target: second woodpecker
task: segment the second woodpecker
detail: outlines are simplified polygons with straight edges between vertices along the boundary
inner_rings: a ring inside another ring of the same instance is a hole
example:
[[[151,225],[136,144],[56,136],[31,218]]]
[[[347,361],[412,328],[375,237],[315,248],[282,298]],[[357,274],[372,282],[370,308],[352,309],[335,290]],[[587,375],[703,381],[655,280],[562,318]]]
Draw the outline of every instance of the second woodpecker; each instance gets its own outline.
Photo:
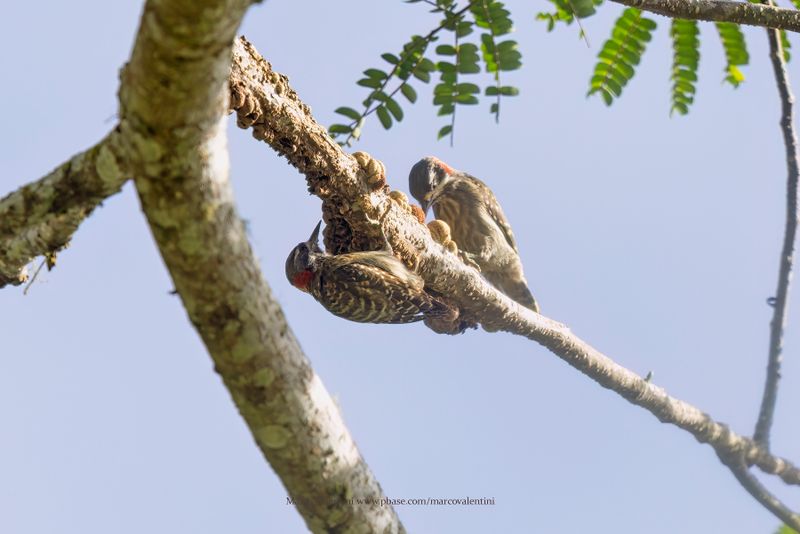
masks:
[[[432,317],[448,316],[454,313],[450,307],[425,292],[423,279],[411,271],[388,250],[357,252],[335,255],[325,254],[317,243],[321,223],[316,226],[308,241],[298,244],[289,255],[285,263],[286,276],[291,284],[302,291],[309,293],[332,314],[352,321],[375,323],[409,323]]]
[[[431,207],[436,218],[445,222],[450,226],[452,237],[459,249],[479,266],[484,277],[497,288],[511,298],[538,313],[539,307],[527,284],[514,235],[501,207],[492,191],[479,179],[450,167],[436,157],[427,157],[414,164],[409,175],[409,188],[412,195],[420,204],[425,213]]]

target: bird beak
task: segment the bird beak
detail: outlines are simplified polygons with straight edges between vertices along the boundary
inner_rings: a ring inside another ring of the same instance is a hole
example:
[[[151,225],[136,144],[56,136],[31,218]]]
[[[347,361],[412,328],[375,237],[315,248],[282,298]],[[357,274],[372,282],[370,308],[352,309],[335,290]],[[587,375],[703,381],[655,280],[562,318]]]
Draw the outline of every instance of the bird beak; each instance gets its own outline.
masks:
[[[420,204],[423,211],[426,216],[429,206],[430,197],[430,193],[428,193],[420,200]]]
[[[322,221],[320,220],[316,226],[307,242],[312,250],[317,251],[321,250],[318,244],[319,233],[321,226]]]

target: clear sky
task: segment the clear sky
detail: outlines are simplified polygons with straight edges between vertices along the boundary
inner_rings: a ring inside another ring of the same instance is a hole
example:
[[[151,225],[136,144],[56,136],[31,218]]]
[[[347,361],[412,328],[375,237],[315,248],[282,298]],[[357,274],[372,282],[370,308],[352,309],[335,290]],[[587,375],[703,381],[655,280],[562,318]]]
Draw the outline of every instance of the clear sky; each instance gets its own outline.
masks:
[[[762,29],[746,30],[753,64],[743,70],[748,80],[738,91],[722,84],[723,57],[713,26],[704,24],[698,100],[689,117],[669,117],[669,20],[654,16],[660,27],[624,97],[610,109],[585,94],[595,57],[621,7],[611,3],[585,23],[593,47],[589,50],[571,27],[548,34],[534,16],[546,3],[510,1],[525,66],[505,79],[521,88],[521,97],[503,101],[501,125],[494,125],[486,104],[458,111],[455,148],[434,137],[443,120],[434,116],[429,87],[418,87],[420,102],[388,133],[371,121],[358,148],[386,162],[391,187],[407,190],[407,170],[423,155],[434,154],[491,185],[513,225],[531,286],[545,314],[570,325],[574,332],[641,376],[653,370],[655,383],[743,433],[752,433],[764,379],[770,310],[765,301],[774,291],[784,212],[785,169],[778,120],[779,108]],[[302,175],[231,122],[230,147],[236,198],[265,274],[314,367],[339,405],[360,449],[390,498],[495,498],[495,506],[403,507],[397,509],[409,532],[530,533],[771,533],[779,523],[741,489],[710,448],[600,387],[533,342],[509,335],[472,331],[457,337],[438,336],[421,325],[360,325],[336,318],[286,282],[282,265],[292,246],[307,237],[320,216],[318,199],[308,196]],[[0,290],[0,532],[12,534],[303,532],[304,527],[279,480],[262,459],[180,305],[129,184],[82,225],[71,246],[25,297],[19,287]],[[41,176],[101,138],[113,126],[118,71],[130,53],[141,2],[47,2],[9,2],[0,21],[1,195]],[[272,0],[250,10],[242,31],[290,82],[325,125],[335,121],[334,108],[359,103],[366,93],[354,84],[362,69],[380,64],[379,53],[396,51],[411,33],[425,34],[435,22],[422,5],[390,1],[292,2]],[[774,451],[800,462],[800,431],[794,409],[800,402],[800,332],[796,299],[787,331],[784,374],[773,433]],[[799,495],[770,483],[796,507]],[[789,72],[800,83],[797,60]]]

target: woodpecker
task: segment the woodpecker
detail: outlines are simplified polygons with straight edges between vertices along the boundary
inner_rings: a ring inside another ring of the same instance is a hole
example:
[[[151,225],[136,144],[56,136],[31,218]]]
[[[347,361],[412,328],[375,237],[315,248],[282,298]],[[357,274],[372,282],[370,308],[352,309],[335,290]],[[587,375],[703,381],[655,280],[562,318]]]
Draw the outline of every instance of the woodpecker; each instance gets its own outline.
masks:
[[[309,293],[324,307],[333,314],[352,321],[374,323],[409,323],[419,321],[425,318],[450,316],[455,312],[448,305],[425,292],[423,279],[411,271],[388,250],[357,252],[334,255],[324,253],[317,243],[321,221],[319,222],[308,241],[300,243],[291,251],[285,263],[286,276],[291,284],[302,291]]]
[[[512,299],[538,313],[539,307],[527,284],[514,235],[501,207],[492,191],[480,180],[466,173],[453,169],[435,157],[427,157],[414,164],[409,175],[409,188],[412,195],[420,204],[424,212],[432,208],[436,218],[449,224],[453,240],[460,250],[479,266],[482,274],[488,281]]]

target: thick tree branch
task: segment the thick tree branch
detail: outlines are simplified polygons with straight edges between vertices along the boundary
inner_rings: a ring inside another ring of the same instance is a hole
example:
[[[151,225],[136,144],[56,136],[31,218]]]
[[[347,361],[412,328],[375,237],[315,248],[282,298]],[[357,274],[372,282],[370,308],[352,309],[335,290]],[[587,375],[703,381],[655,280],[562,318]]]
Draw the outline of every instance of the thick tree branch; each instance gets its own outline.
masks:
[[[124,169],[124,162],[119,158],[115,145],[118,135],[115,130],[95,146],[71,158],[42,179],[24,186],[0,199],[0,288],[8,284],[19,285],[27,279],[26,266],[36,256],[55,253],[66,246],[79,224],[107,197],[119,191],[128,176]]]
[[[800,485],[800,471],[788,461],[771,455],[749,438],[733,433],[726,425],[716,422],[694,406],[669,396],[665,391],[612,361],[573,334],[564,326],[519,306],[489,285],[474,269],[468,267],[433,241],[427,229],[382,190],[374,191],[354,159],[343,151],[314,120],[309,110],[290,87],[285,77],[276,72],[243,37],[235,45],[231,79],[232,107],[237,113],[240,127],[252,127],[254,137],[266,142],[306,176],[310,191],[323,199],[323,209],[341,214],[354,235],[366,235],[379,244],[381,233],[385,233],[395,250],[410,264],[417,266],[428,287],[453,299],[467,319],[477,320],[488,330],[504,330],[538,342],[601,385],[616,392],[629,401],[646,409],[663,422],[673,424],[689,432],[699,441],[710,445],[721,455],[740,454],[747,463],[782,478],[787,483]]]
[[[786,217],[783,244],[779,262],[777,288],[773,303],[774,309],[770,327],[770,335],[767,374],[763,397],[753,439],[768,450],[770,446],[770,432],[777,396],[783,345],[783,334],[787,318],[788,296],[792,276],[798,220],[798,176],[799,172],[797,138],[794,125],[793,115],[794,97],[792,93],[785,64],[780,34],[779,30],[767,30],[771,61],[781,102],[781,116],[780,123],[785,145],[787,170]]]
[[[792,9],[779,8],[768,5],[745,2],[724,0],[610,0],[617,3],[673,18],[705,21],[726,22],[779,29],[795,32],[800,32],[800,11]]]
[[[251,1],[247,0],[148,0],[131,60],[122,77],[120,127],[144,212],[161,254],[193,325],[201,336],[227,388],[262,451],[283,482],[310,529],[315,532],[403,532],[392,507],[359,505],[353,498],[381,498],[381,489],[360,455],[341,418],[340,413],[307,360],[263,278],[236,210],[228,177],[228,159],[225,131],[231,51],[234,33]]]

